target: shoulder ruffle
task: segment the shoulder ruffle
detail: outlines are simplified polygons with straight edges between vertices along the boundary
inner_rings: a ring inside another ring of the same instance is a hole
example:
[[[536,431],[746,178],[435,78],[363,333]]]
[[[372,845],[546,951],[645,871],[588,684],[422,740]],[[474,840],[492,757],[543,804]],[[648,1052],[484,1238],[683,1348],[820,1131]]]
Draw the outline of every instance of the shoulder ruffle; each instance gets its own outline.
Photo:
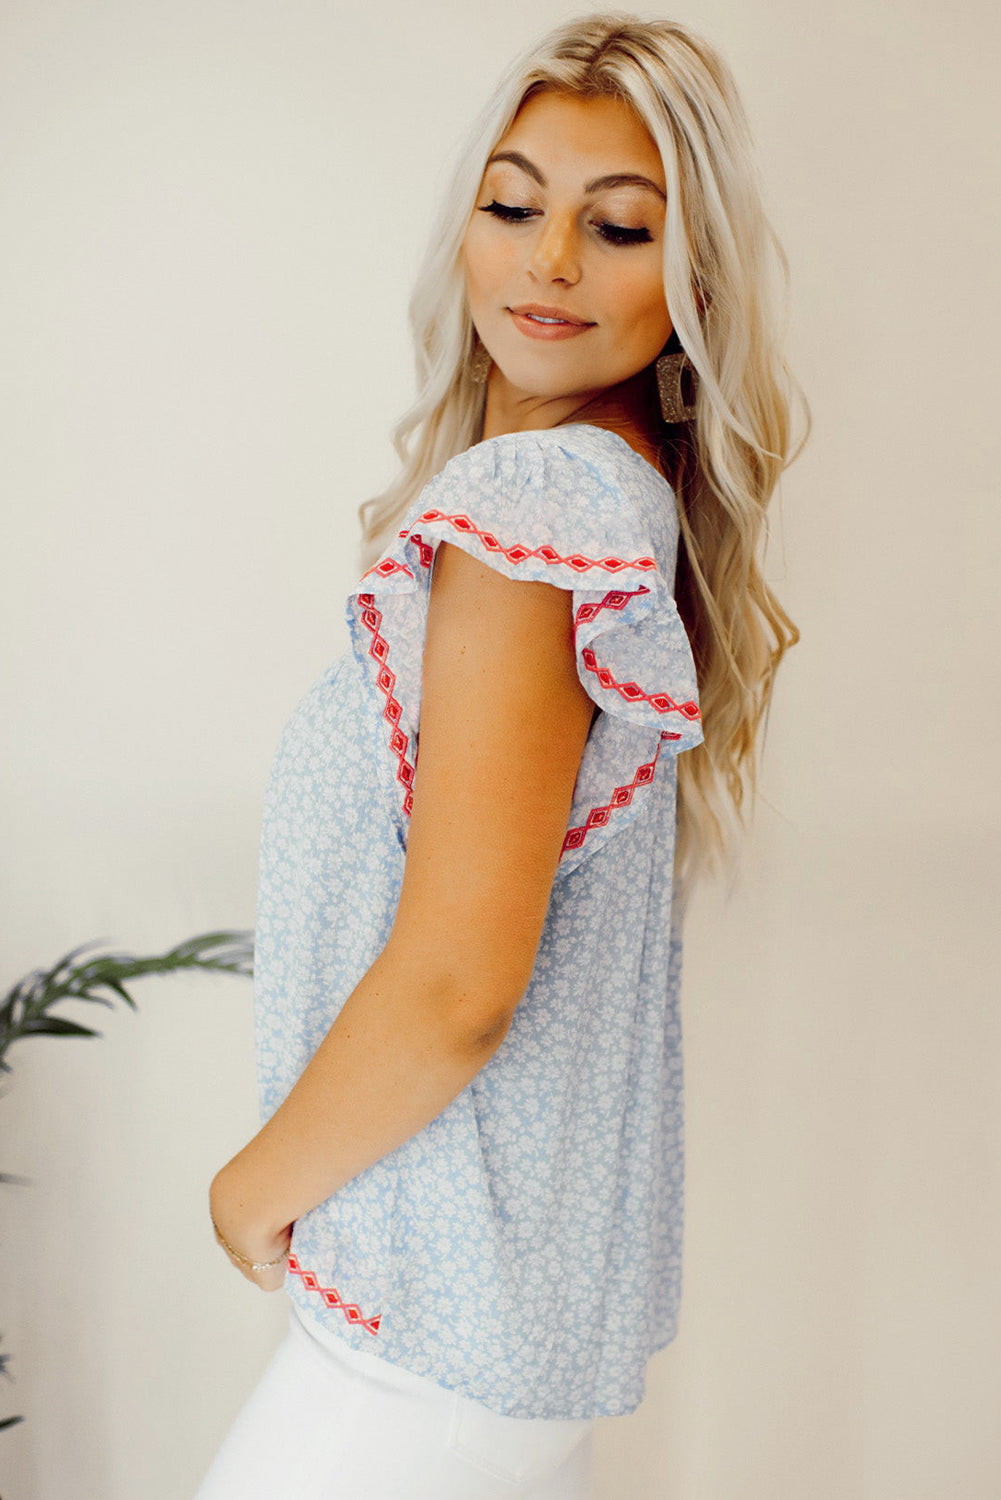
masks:
[[[558,875],[562,876],[639,813],[660,762],[702,742],[694,659],[672,593],[678,531],[674,495],[668,483],[617,435],[583,425],[511,434],[485,441],[454,457],[423,489],[396,538],[349,593],[346,614],[356,651],[369,663],[385,723],[398,829],[405,848],[417,759],[422,654],[433,561],[440,540],[447,540],[511,578],[549,582],[571,592],[578,676],[601,712],[593,724],[578,774]]]

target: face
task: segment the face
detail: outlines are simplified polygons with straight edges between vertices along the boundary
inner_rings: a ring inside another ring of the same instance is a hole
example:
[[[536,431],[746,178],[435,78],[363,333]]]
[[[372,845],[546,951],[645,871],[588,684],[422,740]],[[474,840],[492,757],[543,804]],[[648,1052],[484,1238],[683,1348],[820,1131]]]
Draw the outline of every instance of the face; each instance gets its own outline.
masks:
[[[561,403],[589,397],[637,373],[658,356],[672,331],[663,285],[663,242],[666,186],[659,150],[642,121],[624,101],[608,97],[583,98],[549,90],[529,98],[491,154],[463,242],[463,261],[470,312],[477,331],[493,360],[488,395],[515,406],[553,408],[554,421],[562,418]]]

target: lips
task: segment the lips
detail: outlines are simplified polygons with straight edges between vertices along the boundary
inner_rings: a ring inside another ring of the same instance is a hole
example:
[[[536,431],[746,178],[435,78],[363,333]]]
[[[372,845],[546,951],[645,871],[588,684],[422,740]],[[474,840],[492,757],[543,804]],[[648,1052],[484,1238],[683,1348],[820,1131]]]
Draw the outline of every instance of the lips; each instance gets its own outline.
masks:
[[[548,326],[553,326],[554,321],[566,325],[578,327],[584,327],[595,326],[591,322],[583,319],[562,308],[534,303],[512,307],[508,310],[516,316],[550,320]]]

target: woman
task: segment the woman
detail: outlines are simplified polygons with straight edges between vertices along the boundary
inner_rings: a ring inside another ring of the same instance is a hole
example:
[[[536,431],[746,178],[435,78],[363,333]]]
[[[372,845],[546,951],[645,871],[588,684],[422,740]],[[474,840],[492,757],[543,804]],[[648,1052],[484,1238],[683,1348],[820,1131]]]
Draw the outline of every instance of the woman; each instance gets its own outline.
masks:
[[[262,1130],[213,1180],[209,1201],[219,1243],[248,1280],[291,1295],[290,1328],[198,1491],[200,1500],[264,1497],[584,1497],[594,1417],[632,1412],[643,1397],[646,1360],[676,1335],[682,1238],[683,1121],[679,992],[683,895],[725,849],[728,812],[739,812],[776,666],[798,634],[762,579],[756,558],[767,502],[790,455],[788,378],[769,292],[769,247],[785,267],[758,197],[744,116],[727,68],[713,49],[681,25],[599,14],[562,25],[511,67],[477,125],[445,202],[413,300],[420,397],[395,434],[403,472],[386,495],[362,508],[369,563],[346,606],[352,647],[307,694],[286,727],[269,782],[261,846],[255,991]]]

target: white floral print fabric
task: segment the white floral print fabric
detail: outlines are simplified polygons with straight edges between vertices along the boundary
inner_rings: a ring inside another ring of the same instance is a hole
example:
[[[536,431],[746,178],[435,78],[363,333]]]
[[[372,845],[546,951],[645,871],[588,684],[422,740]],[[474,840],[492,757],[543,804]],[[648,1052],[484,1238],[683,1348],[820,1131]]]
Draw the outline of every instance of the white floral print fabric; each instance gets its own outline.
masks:
[[[444,538],[512,578],[548,581],[571,592],[578,675],[599,708],[586,744],[533,975],[502,1044],[479,1074],[428,1126],[296,1222],[285,1288],[302,1312],[350,1345],[425,1376],[504,1415],[555,1420],[626,1414],[643,1399],[647,1359],[675,1336],[680,1295],[684,1166],[680,921],[672,900],[677,755],[702,741],[694,658],[672,595],[679,523],[669,483],[616,433],[584,424],[493,437],[454,457],[416,498],[391,545],[357,583],[345,604],[352,645],[307,692],[285,726],[267,785],[260,850],[254,990],[261,1120],[275,1113],[390,933],[400,892],[419,751],[421,660],[434,554]]]

